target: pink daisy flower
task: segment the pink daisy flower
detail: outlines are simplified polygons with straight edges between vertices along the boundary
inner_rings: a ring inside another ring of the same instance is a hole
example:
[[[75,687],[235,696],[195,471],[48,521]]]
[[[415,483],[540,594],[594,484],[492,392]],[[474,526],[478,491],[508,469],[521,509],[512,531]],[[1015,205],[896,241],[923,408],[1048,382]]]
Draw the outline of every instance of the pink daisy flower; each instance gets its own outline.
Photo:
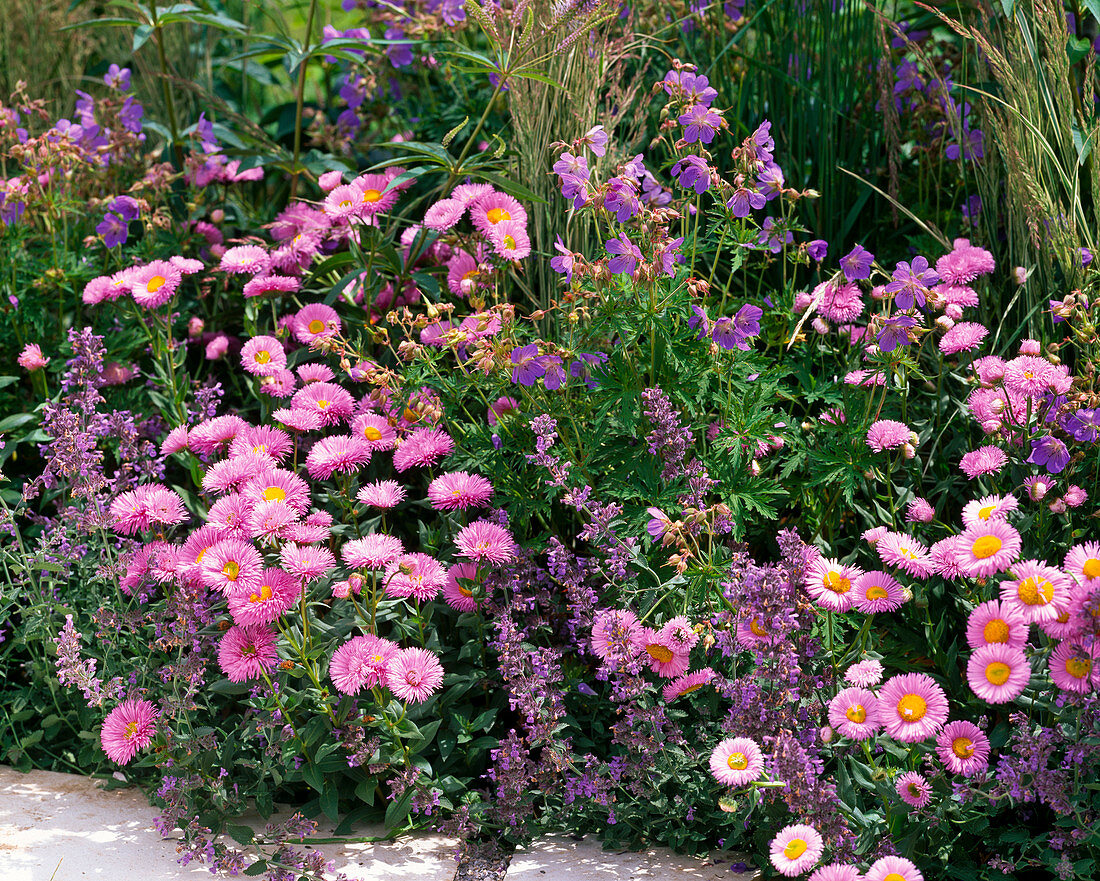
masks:
[[[266,276],[252,278],[244,285],[242,293],[245,298],[268,296],[276,296],[295,293],[299,290],[301,283],[299,279],[287,276],[273,275],[264,275]]]
[[[950,536],[933,544],[929,553],[934,572],[947,580],[954,580],[962,577],[963,573],[960,563],[958,536]]]
[[[202,492],[218,495],[237,489],[250,480],[270,470],[274,465],[274,461],[265,455],[258,455],[250,452],[213,464],[202,477]]]
[[[472,475],[464,471],[446,473],[434,479],[429,486],[427,493],[429,500],[436,509],[445,511],[460,510],[483,505],[492,497],[493,487],[489,481],[478,475]]]
[[[882,726],[878,713],[878,701],[874,693],[865,688],[853,687],[841,690],[830,702],[828,709],[829,724],[843,736],[860,742],[874,736]]]
[[[298,376],[304,384],[315,382],[327,382],[331,381],[335,378],[335,374],[326,364],[316,363],[306,363],[298,366],[296,370]]]
[[[885,681],[879,693],[879,715],[888,735],[901,742],[910,743],[924,740],[936,734],[948,720],[948,701],[942,689],[931,677],[924,674],[909,673],[896,675]]]
[[[322,427],[323,421],[320,412],[314,409],[303,409],[299,408],[293,409],[281,408],[275,410],[272,415],[274,419],[291,429],[298,432],[314,431]]]
[[[768,629],[763,621],[758,617],[743,617],[738,622],[737,629],[735,635],[735,640],[742,649],[752,649],[761,644],[771,644],[777,639]]]
[[[964,574],[972,577],[985,578],[1007,569],[1018,557],[1021,547],[1020,534],[1003,520],[989,520],[969,526],[958,538],[956,546],[959,564]]]
[[[892,420],[877,420],[868,430],[866,440],[868,446],[875,452],[881,452],[902,447],[911,441],[911,437],[913,433],[909,427],[903,423]]]
[[[320,578],[336,567],[336,561],[334,556],[328,548],[305,545],[299,545],[289,541],[280,551],[280,559],[284,568],[302,581],[307,583]]]
[[[1038,622],[1039,629],[1044,633],[1056,639],[1063,639],[1082,635],[1087,626],[1084,619],[1074,614],[1073,607],[1078,604],[1071,593],[1070,608],[1060,611],[1056,618]]]
[[[591,636],[591,646],[593,653],[601,659],[614,661],[636,657],[643,650],[644,629],[633,612],[626,610],[617,610],[605,609],[596,613]]]
[[[964,506],[962,513],[962,520],[965,526],[970,526],[991,520],[1007,520],[1008,514],[1018,509],[1018,502],[1014,495],[1008,494],[1003,496],[997,495],[988,495],[969,502]]]
[[[505,221],[518,221],[526,226],[527,218],[525,210],[519,202],[510,196],[495,191],[481,197],[471,204],[470,210],[472,223],[484,235],[489,236],[491,229],[498,224]]]
[[[642,637],[644,650],[648,657],[644,659],[648,664],[651,670],[663,678],[671,679],[684,674],[690,665],[690,650],[685,652],[670,639],[651,628],[645,628]]]
[[[400,556],[387,565],[384,577],[386,595],[394,597],[412,597],[421,602],[426,602],[434,598],[446,583],[446,571],[442,564],[429,555],[421,553],[413,553]]]
[[[933,521],[935,517],[935,511],[931,504],[924,498],[918,497],[911,501],[907,507],[906,522],[912,522],[929,523]]]
[[[923,876],[913,863],[908,859],[896,856],[888,856],[879,859],[871,866],[863,877],[863,881],[923,881]]]
[[[342,324],[335,310],[330,306],[319,303],[305,305],[293,318],[292,331],[295,338],[300,343],[308,346],[315,342],[327,339],[337,335],[341,332]]]
[[[182,452],[188,449],[188,430],[187,426],[178,426],[170,431],[161,445],[160,452],[164,456]]]
[[[968,643],[973,650],[991,644],[1003,644],[1021,648],[1026,644],[1028,635],[1028,622],[1012,603],[990,600],[976,607],[969,615],[966,634]]]
[[[201,422],[190,431],[188,441],[190,449],[197,454],[209,456],[213,455],[229,444],[239,432],[245,429],[249,424],[236,415],[227,415],[212,418]]]
[[[168,262],[158,260],[134,271],[129,280],[131,295],[137,304],[150,309],[166,304],[174,296],[182,280],[182,275],[179,269]]]
[[[844,612],[852,606],[852,589],[854,582],[864,573],[856,567],[842,565],[834,559],[818,556],[807,569],[804,578],[804,583],[809,594],[819,606],[830,611]]]
[[[252,338],[245,343],[241,351],[241,362],[244,369],[249,373],[256,376],[272,376],[277,372],[286,368],[287,362],[285,351],[281,343],[273,337],[267,336],[258,336]]]
[[[1022,693],[1029,683],[1031,670],[1023,650],[1013,645],[993,643],[983,646],[975,650],[968,661],[967,678],[972,691],[984,701],[994,704],[1010,702]]]
[[[467,205],[485,196],[495,192],[494,188],[489,184],[481,183],[465,183],[457,186],[452,192],[451,197]]]
[[[715,671],[709,667],[704,667],[697,671],[691,672],[672,680],[663,687],[662,694],[666,703],[670,703],[678,698],[702,688],[714,680],[716,676]]]
[[[249,681],[271,673],[278,660],[276,648],[277,638],[273,630],[266,626],[256,625],[249,626],[233,625],[223,636],[218,645],[218,664],[230,681],[235,682]]]
[[[919,809],[925,807],[931,800],[931,786],[925,777],[917,771],[911,771],[898,776],[895,785],[895,789],[902,801],[910,807]]]
[[[265,272],[269,263],[269,257],[267,251],[262,247],[255,245],[241,245],[227,249],[222,256],[217,270],[228,273],[255,275]]]
[[[264,572],[263,559],[259,552],[248,542],[233,537],[217,542],[206,551],[199,563],[201,579],[206,586],[219,591],[228,596],[238,592],[251,592],[259,586]]]
[[[1049,671],[1052,681],[1060,690],[1081,694],[1085,694],[1100,683],[1100,669],[1096,663],[1098,647],[1095,643],[1088,649],[1084,648],[1081,643],[1067,638],[1056,646],[1049,659]]]
[[[485,561],[495,564],[501,564],[516,558],[517,547],[511,534],[505,528],[485,520],[478,520],[462,528],[454,539],[459,555],[478,562]]]
[[[969,777],[982,773],[987,767],[990,750],[989,740],[981,729],[969,721],[955,721],[947,724],[937,738],[936,751],[941,760],[949,771]]]
[[[355,695],[365,688],[369,689],[385,684],[386,674],[390,661],[401,651],[396,644],[388,640],[371,635],[362,635],[351,639],[334,652],[329,667],[329,675],[336,689],[344,694]]]
[[[779,873],[788,877],[798,876],[808,871],[819,861],[824,849],[824,843],[820,834],[813,827],[803,824],[792,824],[784,828],[771,842],[769,855],[772,864]]]
[[[335,383],[320,382],[308,384],[296,392],[291,400],[291,409],[299,409],[314,412],[319,416],[321,425],[328,426],[337,424],[349,418],[353,414],[355,402],[353,396],[345,389]]]
[[[232,538],[242,540],[247,539],[250,519],[255,502],[240,493],[230,493],[216,501],[207,512],[207,524],[219,530],[222,534],[223,539]]]
[[[1007,456],[1004,451],[997,447],[986,445],[965,454],[960,461],[960,468],[967,476],[971,480],[983,475],[998,474],[1007,462]]]
[[[1001,597],[1006,606],[1012,607],[1028,623],[1037,623],[1056,619],[1069,601],[1069,584],[1061,570],[1036,560],[1018,562],[1011,570],[1012,578],[1001,582]]]
[[[129,699],[114,708],[104,720],[101,731],[101,746],[106,755],[117,764],[124,765],[131,761],[137,753],[151,743],[156,733],[156,721],[160,713],[150,701],[141,699]]]
[[[1079,584],[1090,589],[1100,587],[1100,543],[1094,542],[1088,542],[1071,548],[1064,559],[1064,571]]]
[[[524,223],[517,220],[506,220],[494,225],[490,231],[488,237],[497,255],[504,259],[513,261],[523,259],[531,254],[531,243]]]
[[[741,786],[756,781],[764,769],[764,761],[762,753],[756,742],[748,738],[736,737],[722,740],[713,750],[709,762],[711,773],[720,784],[727,786]]]
[[[459,297],[467,297],[476,290],[478,277],[480,273],[478,261],[466,251],[458,250],[447,263],[447,279],[448,287],[452,294]]]
[[[901,607],[907,599],[900,583],[885,571],[876,570],[859,575],[853,587],[852,602],[855,608],[867,614],[893,611]]]
[[[363,197],[362,192],[355,186],[348,184],[342,184],[332,189],[322,203],[322,209],[327,216],[340,220],[345,220],[358,213]]]
[[[354,473],[371,460],[371,448],[356,435],[335,435],[321,439],[310,450],[305,463],[307,471],[313,479],[328,479],[338,473]]]
[[[361,438],[375,451],[392,449],[396,442],[397,436],[396,432],[385,417],[371,413],[365,413],[355,417],[351,424],[352,433]]]
[[[887,526],[883,525],[867,529],[860,535],[863,540],[873,547],[890,531]]]
[[[300,588],[298,582],[287,573],[277,567],[264,570],[255,589],[250,592],[241,591],[230,594],[228,605],[235,622],[242,625],[263,625],[272,623],[294,606],[300,597]]]
[[[253,479],[244,486],[242,493],[254,502],[267,501],[283,502],[302,515],[308,512],[310,505],[310,494],[309,487],[305,480],[295,473],[284,469],[272,468],[268,472]]]
[[[866,659],[850,666],[844,674],[844,680],[850,684],[862,688],[870,688],[882,681],[884,669],[880,661],[873,659]]]
[[[468,585],[461,583],[463,581],[476,582],[478,565],[471,562],[459,562],[448,568],[445,583],[442,590],[443,597],[447,604],[459,611],[468,612],[475,611],[479,605],[479,600],[474,596],[473,591]]]
[[[229,457],[241,456],[248,453],[261,454],[276,462],[284,461],[292,452],[293,444],[289,435],[280,429],[268,426],[247,426],[230,442]]]
[[[364,504],[383,509],[389,509],[395,507],[405,499],[406,493],[404,487],[392,480],[382,480],[364,486],[357,492],[357,499]]]
[[[282,368],[270,376],[262,377],[260,381],[259,392],[274,398],[281,399],[289,397],[294,393],[296,382],[293,372]]]
[[[956,354],[963,351],[971,351],[978,348],[989,333],[988,329],[979,323],[969,322],[959,322],[946,332],[939,342],[940,351],[945,355]]]
[[[996,267],[993,256],[989,251],[973,245],[965,238],[954,239],[952,251],[938,259],[936,263],[936,273],[945,281],[952,284],[966,284],[984,275],[992,273]]]
[[[422,648],[409,648],[398,651],[391,659],[386,670],[386,685],[396,698],[406,702],[423,703],[439,688],[443,681],[444,671],[436,655]]]
[[[1009,391],[1036,399],[1042,396],[1052,383],[1054,367],[1050,362],[1040,357],[1021,355],[1005,363],[1003,382]]]
[[[247,522],[248,536],[253,539],[279,539],[294,540],[295,530],[300,524],[297,511],[282,502],[272,501],[261,501],[254,505],[248,515]]]
[[[876,544],[876,551],[884,564],[900,568],[913,577],[926,577],[932,573],[933,565],[928,553],[928,548],[916,539],[899,533],[889,532]]]
[[[819,868],[810,875],[809,881],[862,881],[862,874],[857,866],[849,864],[833,863]]]
[[[402,472],[414,466],[426,467],[436,464],[442,459],[450,455],[454,448],[454,443],[450,436],[440,428],[416,428],[405,437],[395,451],[393,460],[395,470]]]
[[[349,567],[357,568],[382,569],[404,554],[404,548],[400,539],[386,534],[379,533],[346,542],[341,549],[341,555]]]
[[[400,196],[400,189],[396,187],[389,188],[390,178],[383,174],[362,174],[352,183],[361,193],[359,211],[360,216],[368,217],[387,211],[397,202]]]
[[[425,214],[423,225],[437,231],[444,231],[452,228],[460,221],[466,210],[466,202],[451,198],[441,200],[431,205]]]

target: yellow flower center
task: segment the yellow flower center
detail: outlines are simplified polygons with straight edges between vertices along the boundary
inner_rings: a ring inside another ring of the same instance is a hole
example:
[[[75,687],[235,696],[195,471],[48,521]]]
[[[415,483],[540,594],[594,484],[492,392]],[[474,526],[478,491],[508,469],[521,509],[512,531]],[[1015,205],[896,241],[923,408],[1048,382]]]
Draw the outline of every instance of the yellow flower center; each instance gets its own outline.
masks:
[[[907,789],[910,796],[915,798],[919,798],[922,792],[916,782],[911,781],[907,785]]]
[[[1085,577],[1091,579],[1100,578],[1100,559],[1096,558],[1090,558],[1085,561],[1082,568],[1082,572]]]
[[[124,737],[128,740],[132,738],[136,735],[138,728],[138,724],[136,721],[132,721],[125,726]]]
[[[369,441],[378,441],[382,436],[381,430],[374,426],[369,425],[364,428],[363,434]]]
[[[223,567],[222,572],[228,580],[235,581],[239,575],[239,565],[237,562],[230,560]]]
[[[985,669],[985,676],[988,682],[996,686],[1004,685],[1008,680],[1011,674],[1011,668],[1005,663],[998,660],[987,665]]]
[[[727,764],[730,769],[735,770],[745,770],[748,766],[748,760],[745,754],[741,752],[734,752],[729,755],[727,759]]]
[[[987,559],[1000,551],[1003,545],[1001,539],[994,535],[984,535],[975,540],[972,546],[972,554],[979,559]]]
[[[160,275],[155,275],[146,283],[147,290],[151,293],[158,291],[166,282],[166,278]]]
[[[462,281],[471,280],[477,277],[479,273],[477,269],[473,269],[465,273],[462,277]]]
[[[866,599],[871,600],[885,599],[889,597],[889,593],[884,587],[877,585],[873,585],[866,590]]]
[[[1072,657],[1066,660],[1065,666],[1066,672],[1075,679],[1083,679],[1090,675],[1092,668],[1092,660],[1087,658]]]
[[[848,708],[845,713],[846,718],[850,721],[857,724],[865,722],[867,714],[864,706],[860,704],[857,704]]]
[[[682,696],[695,691],[703,687],[705,683],[701,682],[682,689],[678,694],[678,696]]]
[[[318,408],[322,410],[326,409],[330,404],[329,400],[324,399],[320,399],[316,402]]]
[[[646,651],[650,656],[659,662],[663,663],[667,663],[673,660],[674,656],[672,652],[665,646],[656,644],[646,646]]]
[[[514,250],[516,247],[516,241],[511,235],[506,235],[503,237],[503,241],[505,248]]]
[[[203,548],[197,553],[195,561],[196,563],[200,563],[203,557],[209,548]]]
[[[252,593],[249,598],[249,603],[257,603],[266,601],[271,599],[273,595],[273,591],[270,585],[265,584],[260,589],[259,593]]]
[[[883,881],[908,881],[905,877],[900,874],[895,872],[896,873],[891,873],[884,878]]]
[[[750,621],[749,628],[750,632],[757,636],[762,637],[767,635],[767,631],[759,623],[758,619],[754,618]]]
[[[319,319],[312,319],[307,326],[309,332],[313,334],[318,334],[324,331],[326,328],[325,322]]]
[[[375,203],[381,200],[382,196],[382,191],[372,188],[366,190],[363,195],[363,202]]]
[[[487,218],[491,224],[496,224],[502,221],[509,220],[511,219],[511,215],[507,210],[500,208],[492,208],[487,213]]]
[[[352,207],[354,203],[350,200],[346,199],[340,201],[337,206],[343,209],[347,209]]]
[[[983,639],[987,644],[996,643],[1007,643],[1009,640],[1009,628],[1007,623],[1002,619],[997,618],[989,621],[983,629]]]
[[[846,594],[851,588],[851,581],[840,573],[835,571],[829,571],[825,576],[823,580],[823,586],[827,589],[837,594]]]
[[[926,715],[928,707],[926,700],[919,695],[910,693],[903,696],[899,701],[897,707],[898,716],[903,720],[909,722],[917,722]]]
[[[980,508],[978,512],[978,517],[983,520],[988,520],[997,509],[997,505],[987,505]]]
[[[265,364],[269,362],[271,358],[271,354],[266,350],[261,350],[256,353],[255,358],[256,363]]]
[[[902,547],[898,549],[902,557],[909,560],[917,560],[918,556],[915,552],[910,549],[906,547]]]
[[[972,740],[967,737],[958,737],[952,740],[951,749],[955,756],[964,759],[972,757],[976,751]]]
[[[783,853],[786,858],[792,860],[798,859],[807,850],[808,846],[807,842],[803,839],[799,838],[795,838],[788,842],[784,848]]]
[[[1018,582],[1017,590],[1020,600],[1028,606],[1044,606],[1052,601],[1054,588],[1051,582],[1040,576],[1030,576]]]
[[[472,597],[472,591],[468,588],[459,584],[458,589],[459,593],[465,597]]]
[[[286,498],[286,492],[281,487],[275,486],[269,486],[263,490],[262,496],[265,501],[284,501]]]

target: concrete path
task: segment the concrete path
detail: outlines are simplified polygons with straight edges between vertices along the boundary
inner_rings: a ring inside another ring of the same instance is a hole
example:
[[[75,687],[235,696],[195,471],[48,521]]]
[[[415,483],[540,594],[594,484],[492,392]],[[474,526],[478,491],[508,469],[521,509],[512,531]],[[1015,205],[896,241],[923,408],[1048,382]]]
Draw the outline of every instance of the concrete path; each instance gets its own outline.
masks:
[[[25,774],[0,766],[0,881],[132,881],[180,881],[211,877],[209,869],[195,862],[186,867],[178,865],[175,839],[162,839],[152,824],[158,812],[136,787],[105,792],[100,780],[39,770]],[[754,874],[731,871],[731,864],[741,858],[732,854],[701,860],[680,856],[660,847],[645,853],[604,851],[597,840],[550,835],[512,857],[504,881],[644,881],[655,877],[683,881],[752,881]],[[456,840],[423,833],[386,842],[316,846],[352,881],[454,881]],[[356,831],[362,837],[382,835],[380,828],[365,828]],[[257,816],[251,826],[263,828]],[[321,836],[332,831],[322,826]]]

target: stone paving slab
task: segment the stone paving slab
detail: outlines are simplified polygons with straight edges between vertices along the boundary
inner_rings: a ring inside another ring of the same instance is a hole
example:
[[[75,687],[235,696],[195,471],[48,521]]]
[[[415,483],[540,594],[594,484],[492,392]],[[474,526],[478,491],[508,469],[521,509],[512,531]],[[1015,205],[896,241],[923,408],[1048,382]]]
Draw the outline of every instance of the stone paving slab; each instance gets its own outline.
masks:
[[[737,872],[731,870],[731,864],[748,861],[744,855],[733,853],[718,853],[705,860],[676,854],[666,848],[655,848],[642,852],[620,852],[604,850],[600,842],[590,836],[579,840],[569,835],[551,835],[538,840],[528,849],[514,853],[504,881],[637,881],[659,878],[675,881],[753,881],[761,876],[757,871]]]
[[[183,868],[177,863],[175,840],[162,838],[152,825],[158,811],[136,787],[105,792],[96,779],[44,771],[20,772],[0,766],[0,880],[5,881],[89,881],[97,878],[126,881],[180,881],[211,877],[208,869],[195,863]],[[453,856],[457,841],[440,836],[417,835],[386,842],[322,845],[316,847],[353,881],[453,881],[457,867]],[[355,832],[362,837],[382,835],[382,829],[368,827]],[[319,836],[331,832],[322,825]]]

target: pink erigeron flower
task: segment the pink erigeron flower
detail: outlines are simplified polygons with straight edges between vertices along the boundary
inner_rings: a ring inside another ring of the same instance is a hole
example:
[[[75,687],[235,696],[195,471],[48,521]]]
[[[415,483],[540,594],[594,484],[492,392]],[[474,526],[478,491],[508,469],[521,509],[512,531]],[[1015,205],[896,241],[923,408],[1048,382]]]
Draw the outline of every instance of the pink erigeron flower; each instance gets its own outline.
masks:
[[[338,691],[348,695],[356,695],[365,688],[370,689],[385,684],[387,670],[392,659],[401,651],[394,642],[372,635],[361,635],[351,639],[334,651],[329,667],[329,675]]]
[[[304,385],[313,382],[327,382],[332,381],[335,377],[334,371],[325,364],[317,363],[307,363],[299,365],[296,369],[296,373]]]
[[[249,481],[242,490],[243,495],[255,502],[266,501],[274,501],[283,502],[302,515],[308,512],[310,505],[310,491],[307,482],[294,472],[279,468],[273,468]]]
[[[471,587],[462,582],[477,582],[478,564],[463,561],[455,564],[447,569],[446,580],[442,590],[442,595],[446,603],[458,611],[469,612],[475,611],[480,604]]]
[[[400,556],[387,565],[384,577],[386,595],[394,597],[411,597],[423,603],[435,598],[446,582],[446,571],[441,563],[429,555],[421,553],[413,553]]]
[[[764,768],[764,759],[758,744],[750,738],[740,737],[726,738],[716,745],[710,757],[709,764],[712,775],[721,784],[727,786],[741,786],[757,781]]]
[[[936,263],[936,271],[940,278],[951,284],[967,284],[982,276],[992,273],[996,267],[992,253],[984,249],[970,244],[967,238],[959,238],[954,240],[952,251],[938,259]]]
[[[896,567],[915,577],[926,577],[932,573],[933,565],[928,553],[928,549],[924,544],[910,536],[889,531],[876,545],[876,550],[884,564]]]
[[[962,568],[960,564],[961,557],[959,553],[959,536],[949,536],[933,544],[929,554],[933,567],[934,572],[946,579],[952,580],[963,577]]]
[[[852,590],[854,583],[863,573],[859,568],[843,565],[834,559],[818,556],[806,570],[804,578],[806,589],[817,605],[831,611],[846,612],[852,605]]]
[[[296,392],[291,400],[291,409],[305,410],[317,414],[323,427],[336,425],[352,416],[355,404],[353,396],[344,388],[334,383],[326,382],[309,383]]]
[[[996,446],[985,445],[967,453],[960,459],[960,467],[970,480],[975,479],[980,476],[999,473],[1008,460],[1005,452]]]
[[[300,597],[300,587],[297,581],[282,569],[270,568],[263,571],[256,587],[250,591],[235,591],[230,595],[228,605],[235,622],[242,625],[264,625],[272,623],[294,606]]]
[[[881,682],[884,670],[882,663],[875,659],[866,659],[850,666],[844,674],[844,680],[850,684],[862,688],[870,688]]]
[[[289,541],[282,548],[280,552],[280,559],[284,568],[302,581],[307,583],[320,578],[335,568],[336,564],[335,556],[328,548],[297,544]]]
[[[769,855],[771,863],[780,874],[789,877],[801,875],[813,868],[820,859],[824,849],[823,837],[813,827],[803,824],[791,824],[780,831],[771,842],[769,848]]]
[[[334,435],[319,440],[310,450],[305,463],[307,471],[313,479],[329,479],[335,474],[348,474],[356,472],[370,461],[372,453],[370,446],[356,435]]]
[[[850,864],[833,863],[818,868],[809,876],[809,881],[862,881],[863,876],[858,867]]]
[[[896,856],[887,856],[879,859],[871,865],[867,872],[863,877],[863,881],[924,881],[922,874],[911,861],[905,858]]]
[[[878,701],[874,693],[866,688],[858,687],[852,687],[841,690],[830,702],[828,709],[829,724],[843,736],[860,742],[874,736],[881,729],[882,724],[879,718]]]
[[[1018,558],[1021,547],[1021,538],[1019,532],[1002,520],[980,521],[969,527],[959,536],[956,546],[959,564],[964,574],[978,578],[985,578],[1007,569]]]
[[[1096,660],[1100,651],[1100,645],[1094,643],[1087,648],[1079,640],[1067,639],[1059,643],[1051,654],[1048,665],[1051,679],[1060,690],[1078,694],[1084,694],[1100,685],[1100,668]]]
[[[189,437],[189,431],[187,426],[178,426],[170,431],[161,444],[160,451],[162,456],[166,456],[182,452],[188,449]]]
[[[716,679],[716,672],[711,667],[704,667],[699,670],[677,677],[663,687],[662,696],[667,704],[677,699],[702,688]]]
[[[296,340],[303,345],[308,345],[334,337],[341,332],[342,325],[335,309],[325,304],[315,303],[304,306],[294,317],[292,331]]]
[[[273,337],[267,336],[258,336],[252,338],[245,343],[241,351],[241,362],[244,369],[255,376],[272,376],[277,372],[286,368],[287,363],[285,351],[281,343]]]
[[[288,408],[275,409],[272,415],[274,419],[294,431],[299,432],[315,431],[321,428],[323,423],[321,414],[316,409]]]
[[[895,783],[895,790],[905,804],[913,808],[919,809],[928,805],[931,800],[931,786],[925,777],[916,770],[899,775]]]
[[[260,377],[259,392],[274,398],[281,399],[291,397],[295,390],[296,384],[294,373],[286,369],[280,369],[270,376]]]
[[[289,456],[293,449],[293,442],[286,432],[270,426],[247,426],[230,442],[229,457],[240,456],[249,453],[265,455],[275,462],[281,462]]]
[[[880,569],[859,575],[853,587],[852,605],[860,611],[869,614],[894,611],[902,606],[906,600],[905,592],[895,578]]]
[[[450,455],[454,448],[454,443],[450,436],[441,429],[424,427],[415,429],[401,441],[394,454],[393,460],[395,470],[402,472],[414,467],[427,467],[435,464]]]
[[[252,539],[272,540],[276,539],[295,540],[296,529],[302,525],[298,519],[298,512],[284,503],[273,501],[262,501],[254,504],[247,517],[246,526],[248,536]]]
[[[472,475],[464,471],[446,473],[435,478],[428,487],[427,496],[433,507],[442,511],[463,510],[484,505],[491,499],[493,492],[492,483],[479,475]]]
[[[400,187],[390,187],[390,178],[383,174],[362,174],[352,183],[361,192],[359,210],[360,216],[369,217],[387,211],[395,205],[400,196]]]
[[[212,545],[202,556],[199,566],[200,577],[205,585],[226,595],[242,592],[251,592],[259,586],[264,570],[263,559],[259,552],[248,542],[235,538],[225,538]]]
[[[447,278],[448,288],[454,296],[467,297],[477,288],[477,281],[480,273],[478,261],[466,251],[458,250],[447,263]]]
[[[269,255],[263,247],[245,244],[227,249],[222,256],[218,267],[220,271],[232,274],[239,274],[258,275],[267,269],[269,262]]]
[[[484,561],[495,564],[501,564],[516,558],[517,546],[512,536],[505,528],[485,520],[478,520],[462,528],[454,540],[459,555],[479,562]]]
[[[389,662],[386,672],[386,685],[396,698],[407,703],[424,703],[439,688],[443,681],[444,671],[436,655],[422,648],[409,648],[398,651]]]
[[[34,343],[28,343],[17,358],[17,363],[22,367],[29,372],[34,372],[47,366],[51,358],[45,357],[39,345]]]
[[[968,643],[973,650],[989,644],[1004,644],[1020,648],[1026,644],[1029,629],[1027,620],[1012,603],[990,600],[976,607],[969,615],[966,634]]]
[[[1022,648],[1006,644],[994,643],[981,646],[972,653],[967,666],[967,679],[972,691],[980,698],[988,703],[997,704],[1010,702],[1020,695],[1028,686],[1031,670]]]
[[[879,716],[888,735],[903,743],[919,742],[936,734],[948,720],[948,702],[943,689],[930,677],[924,674],[908,673],[893,676],[885,682],[879,692]]]
[[[910,442],[912,433],[911,429],[903,423],[892,420],[877,420],[868,430],[866,440],[868,446],[876,453],[899,448]]]
[[[503,193],[492,192],[481,197],[471,204],[470,210],[472,223],[482,234],[488,236],[492,228],[503,221],[518,221],[525,225],[527,221],[527,215],[521,204],[513,198]]]
[[[189,433],[188,443],[191,450],[200,455],[212,456],[230,443],[236,436],[249,425],[244,420],[234,415],[226,415],[209,419],[199,423]]]
[[[358,213],[363,196],[361,191],[355,186],[348,184],[341,184],[330,190],[322,204],[322,209],[327,216],[340,220],[347,220]]]
[[[962,520],[965,526],[971,526],[977,523],[992,520],[1007,520],[1008,515],[1018,509],[1018,501],[1012,494],[1001,495],[988,495],[969,502],[964,506],[962,513]]]
[[[349,567],[356,568],[383,569],[404,554],[404,548],[400,539],[390,535],[378,533],[346,542],[341,549],[341,555]]]
[[[385,417],[371,413],[357,415],[352,421],[351,426],[352,433],[361,438],[375,451],[392,449],[397,439],[396,431]]]
[[[504,259],[513,261],[520,260],[530,255],[531,251],[531,243],[524,223],[517,220],[507,220],[493,225],[488,236],[496,254]]]
[[[233,538],[243,540],[248,538],[248,526],[255,503],[252,499],[247,498],[243,493],[230,493],[216,501],[209,509],[207,513],[207,524],[221,531],[223,539]]]
[[[276,296],[297,293],[301,284],[300,280],[292,277],[276,275],[263,275],[251,279],[244,285],[242,293],[245,298]]]
[[[690,665],[690,651],[685,652],[670,639],[652,628],[645,628],[642,635],[643,649],[646,654],[645,660],[652,671],[662,678],[670,679],[684,674]]]
[[[466,203],[460,200],[451,198],[440,200],[429,207],[424,217],[423,223],[427,228],[439,231],[444,231],[450,229],[460,221],[466,210]]]
[[[231,682],[241,682],[259,678],[270,673],[274,668],[278,659],[276,647],[277,636],[270,627],[262,625],[233,625],[223,636],[219,643],[217,655],[220,668]]]
[[[1072,547],[1065,557],[1063,567],[1066,573],[1079,584],[1091,589],[1100,587],[1100,542],[1087,542]]]
[[[961,720],[948,723],[937,737],[936,753],[949,771],[968,777],[975,776],[981,773],[987,768],[990,751],[990,743],[983,731],[971,722]]]
[[[152,742],[156,732],[156,722],[159,716],[157,708],[148,700],[131,698],[116,707],[108,714],[103,723],[100,736],[102,749],[113,762],[122,765],[129,763],[138,753]]]
[[[366,485],[359,490],[356,497],[361,503],[382,509],[389,509],[395,507],[405,499],[406,491],[403,486],[392,480],[382,480]]]
[[[216,463],[209,468],[203,476],[201,485],[204,493],[217,495],[239,489],[247,482],[270,471],[274,466],[274,461],[269,456],[249,452]]]
[[[494,188],[490,184],[480,183],[468,183],[459,185],[452,191],[451,198],[461,201],[463,204],[468,205],[483,197],[495,192]]]
[[[959,322],[949,329],[939,341],[939,350],[946,355],[955,354],[966,351],[971,351],[978,348],[989,332],[985,326],[974,322]]]
[[[1021,355],[1005,363],[1003,381],[1008,391],[1037,399],[1056,382],[1054,365],[1040,357]]]
[[[182,275],[179,269],[169,262],[157,260],[145,266],[135,269],[129,280],[131,296],[137,304],[149,309],[156,308],[170,301],[175,294],[182,280]]]
[[[1022,618],[1029,623],[1039,623],[1056,619],[1069,601],[1069,582],[1061,570],[1037,560],[1028,560],[1013,565],[1011,572],[1012,578],[1001,581],[1001,595],[1004,602],[1015,609]]]
[[[182,500],[178,494],[166,487],[154,485],[139,487],[138,489],[122,493],[111,502],[108,513],[114,530],[125,535],[129,535],[150,529],[154,524],[171,525],[182,522],[187,519],[187,513]]]
[[[912,500],[907,507],[906,522],[912,522],[929,523],[933,521],[935,517],[935,511],[931,504],[924,498],[919,497]]]
[[[605,609],[597,612],[593,623],[590,646],[594,654],[601,659],[616,661],[635,657],[643,651],[644,629],[633,612],[627,610]]]

